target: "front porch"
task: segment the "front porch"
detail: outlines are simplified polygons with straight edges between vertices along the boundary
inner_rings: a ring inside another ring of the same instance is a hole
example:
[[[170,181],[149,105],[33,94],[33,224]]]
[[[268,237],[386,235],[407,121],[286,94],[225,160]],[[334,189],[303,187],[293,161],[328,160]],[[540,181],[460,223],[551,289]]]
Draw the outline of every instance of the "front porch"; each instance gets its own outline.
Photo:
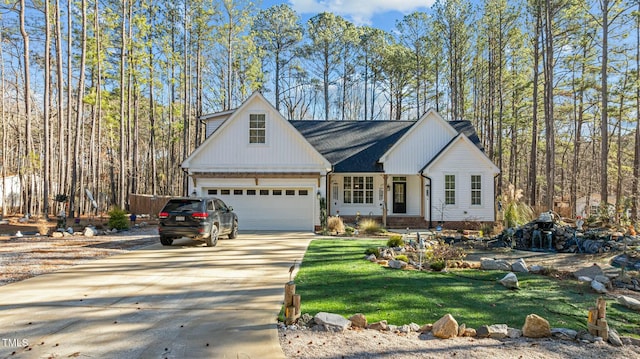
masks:
[[[436,221],[431,222],[431,228],[428,221],[419,216],[397,216],[389,215],[387,218],[387,222],[386,229],[401,230],[406,230],[408,227],[410,231],[418,229],[427,229],[434,228],[440,223]],[[470,221],[448,221],[441,224],[444,229],[451,229],[455,230],[460,229],[476,230],[481,228],[484,222]],[[345,224],[353,225],[356,220],[356,216],[341,216]],[[371,218],[380,223],[384,222],[382,216],[360,216],[360,220]]]

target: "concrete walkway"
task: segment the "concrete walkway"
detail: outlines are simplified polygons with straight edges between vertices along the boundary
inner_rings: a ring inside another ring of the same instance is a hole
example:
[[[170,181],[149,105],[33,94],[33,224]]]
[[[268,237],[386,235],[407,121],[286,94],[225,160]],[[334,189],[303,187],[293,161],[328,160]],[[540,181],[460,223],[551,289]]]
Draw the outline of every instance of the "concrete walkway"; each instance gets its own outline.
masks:
[[[92,357],[97,358],[285,358],[277,338],[276,319],[283,301],[284,285],[289,279],[288,269],[295,259],[301,260],[313,234],[301,233],[241,233],[236,240],[221,239],[216,247],[204,247],[201,243],[184,239],[176,241],[172,247],[155,245],[123,255],[93,261],[64,270],[0,287],[0,358]]]

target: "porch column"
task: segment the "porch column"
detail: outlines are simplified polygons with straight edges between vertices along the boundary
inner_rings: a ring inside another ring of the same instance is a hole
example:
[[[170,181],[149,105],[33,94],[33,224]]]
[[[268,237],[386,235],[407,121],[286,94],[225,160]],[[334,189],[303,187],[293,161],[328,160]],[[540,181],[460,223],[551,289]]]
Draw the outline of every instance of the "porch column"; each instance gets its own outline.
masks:
[[[387,174],[383,174],[383,180],[384,184],[383,187],[384,197],[382,218],[383,222],[382,224],[386,229],[387,223],[387,213],[388,193],[388,189],[387,191],[388,185],[388,178]]]

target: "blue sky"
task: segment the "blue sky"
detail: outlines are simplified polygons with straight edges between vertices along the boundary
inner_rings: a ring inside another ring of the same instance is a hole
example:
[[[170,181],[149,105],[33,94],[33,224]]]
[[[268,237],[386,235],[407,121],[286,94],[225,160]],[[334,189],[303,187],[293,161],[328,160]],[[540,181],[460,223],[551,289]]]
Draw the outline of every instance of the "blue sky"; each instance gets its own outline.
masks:
[[[402,19],[403,16],[414,11],[427,11],[436,0],[288,0],[284,1],[268,0],[263,0],[261,8],[268,8],[276,4],[287,3],[301,16],[304,21],[313,16],[324,11],[333,13],[341,16],[353,23],[357,25],[367,25],[389,31],[394,28],[396,21]]]

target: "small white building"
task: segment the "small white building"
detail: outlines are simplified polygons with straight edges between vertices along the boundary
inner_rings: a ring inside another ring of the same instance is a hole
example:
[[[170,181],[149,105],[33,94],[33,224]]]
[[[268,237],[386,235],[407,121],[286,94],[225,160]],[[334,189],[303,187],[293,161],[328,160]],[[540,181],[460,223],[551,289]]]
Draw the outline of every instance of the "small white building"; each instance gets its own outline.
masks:
[[[241,228],[253,230],[312,230],[320,225],[320,198],[326,198],[328,215],[380,217],[384,223],[393,218],[418,218],[428,225],[438,222],[495,222],[494,178],[500,171],[485,154],[475,130],[469,121],[446,121],[432,109],[416,121],[288,121],[257,91],[237,109],[204,116],[202,120],[206,122],[207,138],[181,165],[190,176],[189,193],[220,197],[238,213]]]
[[[20,197],[21,191],[20,179],[18,175],[12,175],[4,177],[5,178],[0,177],[0,209],[5,207],[11,209],[19,207],[21,201]]]

